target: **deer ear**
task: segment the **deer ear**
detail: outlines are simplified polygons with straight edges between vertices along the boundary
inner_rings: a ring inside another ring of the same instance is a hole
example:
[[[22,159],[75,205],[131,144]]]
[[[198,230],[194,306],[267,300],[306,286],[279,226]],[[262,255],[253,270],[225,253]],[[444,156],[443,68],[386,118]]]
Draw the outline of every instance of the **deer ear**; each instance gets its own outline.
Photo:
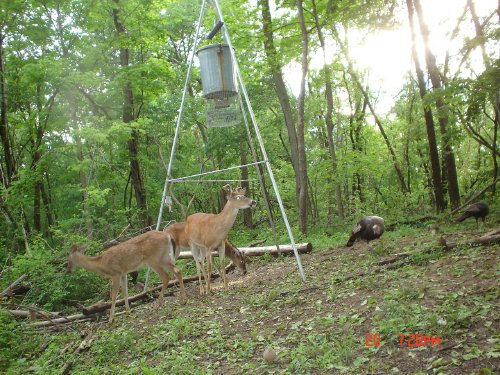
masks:
[[[78,251],[77,245],[76,244],[72,244],[71,249],[70,247],[70,252],[68,253],[73,253],[77,251]]]
[[[232,190],[231,186],[228,184],[227,184],[223,186],[223,190],[230,194],[231,194]]]
[[[238,194],[243,195],[247,194],[246,193],[246,188],[239,188],[238,190]]]

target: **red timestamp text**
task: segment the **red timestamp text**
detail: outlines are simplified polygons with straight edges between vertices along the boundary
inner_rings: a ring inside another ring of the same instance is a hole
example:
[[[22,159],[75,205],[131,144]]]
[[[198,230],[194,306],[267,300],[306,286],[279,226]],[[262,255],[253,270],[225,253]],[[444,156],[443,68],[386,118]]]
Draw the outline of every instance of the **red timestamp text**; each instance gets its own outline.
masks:
[[[432,347],[441,345],[441,340],[440,336],[433,336],[418,334],[413,334],[413,333],[405,335],[405,334],[400,333],[396,335],[399,337],[399,347],[425,347],[430,346]]]
[[[366,347],[378,347],[380,346],[381,338],[379,333],[372,334],[370,333],[366,333],[365,336],[365,343]]]
[[[432,347],[441,345],[441,336],[435,336],[425,335],[417,333],[405,334],[399,333],[397,335],[399,339],[399,347]],[[379,347],[381,344],[381,335],[378,333],[365,333],[365,347]]]

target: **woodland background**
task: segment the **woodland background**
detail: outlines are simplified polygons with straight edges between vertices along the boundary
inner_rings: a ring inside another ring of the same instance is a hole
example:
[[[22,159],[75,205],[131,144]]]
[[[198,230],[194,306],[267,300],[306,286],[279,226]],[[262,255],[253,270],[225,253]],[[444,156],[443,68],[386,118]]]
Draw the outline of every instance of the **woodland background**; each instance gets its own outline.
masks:
[[[297,241],[347,235],[353,223],[363,214],[378,214],[391,223],[429,216],[438,220],[474,197],[496,205],[500,77],[498,47],[500,11],[494,1],[488,14],[476,14],[474,0],[453,2],[464,11],[449,34],[449,50],[437,54],[430,46],[425,14],[433,11],[430,1],[423,10],[419,0],[349,1],[258,1],[223,0],[221,6],[270,161]],[[66,253],[72,243],[89,243],[92,251],[99,252],[105,242],[119,236],[126,227],[129,235],[156,222],[179,106],[200,8],[191,0],[168,1],[146,0],[13,0],[0,3],[0,242],[1,288],[27,272],[35,282],[25,301],[51,310],[64,308],[68,298],[84,300],[107,286],[91,275],[62,276]],[[204,106],[198,69],[194,69],[172,176],[177,177],[253,162],[243,125],[225,129],[207,129],[204,123]],[[389,112],[378,112],[378,88],[366,85],[368,73],[349,57],[350,33],[368,34],[383,29],[395,28],[401,24],[410,24],[414,59]],[[258,237],[273,241],[255,170],[245,168],[217,176],[230,179],[249,179],[248,192],[259,204],[257,210],[241,212],[231,236],[234,243],[243,245]],[[180,220],[192,212],[218,212],[224,204],[220,183],[176,184],[172,192],[176,201],[171,212],[164,212],[163,221]],[[294,95],[285,83],[288,63],[297,62],[302,71],[299,95]],[[288,241],[268,178],[265,183],[281,242]],[[335,48],[334,60],[318,70],[309,67],[312,54],[328,54],[330,44]],[[203,33],[209,33],[216,18],[213,5],[204,20]],[[222,41],[219,34],[211,43]]]

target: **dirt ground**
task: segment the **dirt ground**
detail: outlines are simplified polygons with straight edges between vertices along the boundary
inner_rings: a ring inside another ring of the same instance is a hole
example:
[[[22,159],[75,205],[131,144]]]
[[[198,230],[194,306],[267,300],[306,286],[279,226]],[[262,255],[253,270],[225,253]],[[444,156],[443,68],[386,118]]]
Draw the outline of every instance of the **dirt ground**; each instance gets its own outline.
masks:
[[[220,279],[213,280],[213,293],[200,297],[197,282],[186,283],[187,303],[181,304],[176,286],[161,308],[152,300],[133,303],[131,314],[117,316],[114,325],[108,326],[106,314],[102,321],[77,323],[58,331],[55,352],[63,353],[61,348],[77,347],[89,331],[93,333],[93,341],[84,351],[61,355],[52,362],[70,363],[74,373],[120,373],[120,369],[129,368],[128,373],[211,374],[493,374],[500,372],[498,261],[499,245],[479,246],[461,245],[449,251],[442,250],[438,245],[438,238],[422,228],[402,233],[387,233],[369,249],[364,243],[357,243],[351,248],[340,246],[313,246],[312,253],[300,255],[307,280],[302,282],[294,257],[255,257],[248,260],[246,276],[235,270],[229,274],[229,289],[225,290]],[[448,241],[465,242],[482,234],[487,230],[453,230],[439,234]],[[411,334],[439,338],[439,345],[411,346]],[[267,363],[263,358],[263,351],[270,346],[278,353],[276,360]],[[401,252],[415,252],[412,256],[381,266],[380,261],[392,259]],[[73,335],[76,331],[82,332],[79,339]]]

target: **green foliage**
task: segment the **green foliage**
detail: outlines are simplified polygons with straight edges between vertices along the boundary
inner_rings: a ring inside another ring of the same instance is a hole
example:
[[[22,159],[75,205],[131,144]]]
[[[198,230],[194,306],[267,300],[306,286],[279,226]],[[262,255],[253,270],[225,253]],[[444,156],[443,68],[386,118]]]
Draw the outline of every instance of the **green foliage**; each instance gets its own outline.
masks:
[[[30,286],[30,290],[23,302],[27,304],[33,304],[45,310],[51,311],[66,310],[66,300],[71,298],[76,299],[85,300],[95,295],[96,291],[100,290],[99,286],[103,284],[102,279],[100,283],[95,276],[89,277],[88,273],[84,274],[78,274],[69,276],[64,273],[66,260],[60,252],[56,252],[48,246],[43,239],[36,236],[30,246],[30,251],[11,258],[11,265],[4,271],[1,286],[6,287],[15,280],[24,274],[28,274],[28,278]],[[107,286],[107,281],[103,283]]]
[[[5,311],[0,310],[0,371],[4,371],[9,368],[10,362],[18,360],[20,356],[19,349],[17,345],[19,333],[18,325],[12,316]]]

